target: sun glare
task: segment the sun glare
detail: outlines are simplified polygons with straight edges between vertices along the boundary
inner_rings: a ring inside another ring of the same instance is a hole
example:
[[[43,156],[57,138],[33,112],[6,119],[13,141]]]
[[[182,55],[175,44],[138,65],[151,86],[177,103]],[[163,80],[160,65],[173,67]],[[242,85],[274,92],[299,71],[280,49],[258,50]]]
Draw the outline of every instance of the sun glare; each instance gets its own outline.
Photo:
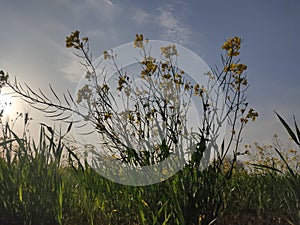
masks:
[[[1,94],[0,95],[0,114],[1,112],[2,116],[6,116],[10,115],[10,114],[12,111],[12,98],[9,94],[5,93]]]

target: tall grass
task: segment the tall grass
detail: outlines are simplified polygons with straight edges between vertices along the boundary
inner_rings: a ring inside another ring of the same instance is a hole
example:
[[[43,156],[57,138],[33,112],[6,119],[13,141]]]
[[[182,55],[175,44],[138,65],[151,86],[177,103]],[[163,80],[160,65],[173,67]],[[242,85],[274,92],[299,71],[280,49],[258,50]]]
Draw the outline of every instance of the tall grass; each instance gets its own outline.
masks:
[[[281,197],[280,199],[284,202],[280,204],[280,206],[284,205],[289,215],[293,215],[292,222],[295,224],[300,224],[300,175],[298,171],[294,170],[287,159],[279,149],[275,147],[274,150],[279,157],[285,167],[285,170],[281,170],[277,168],[274,164],[272,166],[261,164],[252,164],[256,167],[262,169],[268,169],[272,172],[268,173],[274,175],[270,178],[272,182],[276,181],[274,178],[280,177],[281,182],[281,186],[276,187],[278,192]],[[297,123],[294,116],[294,121],[295,131],[293,131],[291,127],[287,123],[278,113],[276,113],[277,117],[284,127],[288,133],[290,137],[299,148],[300,146],[300,131],[298,127]],[[299,162],[296,162],[296,170]]]
[[[299,174],[292,170],[287,173],[280,173],[275,170],[267,170],[263,173],[251,173],[241,168],[235,168],[231,177],[226,176],[226,170],[231,168],[223,167],[221,172],[212,165],[200,173],[193,165],[188,165],[171,178],[160,183],[143,187],[124,186],[110,181],[102,177],[97,173],[85,162],[80,160],[69,145],[64,143],[64,135],[56,136],[53,129],[44,125],[40,130],[39,141],[35,142],[26,136],[20,137],[7,125],[3,125],[3,137],[0,144],[3,157],[0,160],[0,224],[124,224],[176,224],[180,225],[209,224],[299,224]]]
[[[62,151],[64,147],[61,142],[61,138],[56,142],[54,142],[54,132],[50,136],[46,135],[44,127],[41,128],[39,142],[37,145],[34,141],[29,140],[25,137],[21,138],[11,130],[8,124],[6,124],[3,131],[3,139],[1,143],[2,151],[6,158],[0,158],[0,188],[1,192],[0,201],[0,220],[4,223],[8,224],[13,222],[19,224],[62,224],[62,208],[64,185],[64,181],[62,177],[62,169],[60,171]]]

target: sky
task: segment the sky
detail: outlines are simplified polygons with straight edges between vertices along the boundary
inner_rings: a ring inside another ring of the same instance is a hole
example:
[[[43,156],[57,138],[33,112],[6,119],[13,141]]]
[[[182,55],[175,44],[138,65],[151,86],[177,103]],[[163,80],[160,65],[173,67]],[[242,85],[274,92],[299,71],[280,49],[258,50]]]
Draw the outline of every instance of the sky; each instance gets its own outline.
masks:
[[[300,75],[300,46],[299,42],[300,30],[300,2],[296,0],[250,0],[246,1],[238,0],[212,0],[208,1],[194,0],[153,1],[123,0],[30,0],[25,1],[9,0],[0,0],[1,5],[0,10],[0,70],[8,71],[12,79],[15,75],[21,83],[27,82],[34,89],[47,89],[49,82],[59,93],[68,90],[74,91],[79,80],[83,73],[83,69],[70,49],[65,49],[65,37],[75,30],[80,30],[82,35],[90,38],[91,48],[94,58],[99,57],[103,51],[133,41],[136,33],[142,33],[150,39],[170,41],[181,45],[191,50],[197,54],[212,68],[220,64],[221,47],[224,41],[231,37],[238,36],[243,39],[240,58],[242,63],[248,64],[247,74],[250,85],[248,92],[248,100],[251,106],[259,112],[259,117],[255,123],[249,124],[244,134],[244,143],[260,142],[269,145],[275,132],[283,139],[287,137],[284,129],[274,114],[274,110],[279,113],[291,123],[293,114],[300,123],[300,91],[299,87]],[[34,120],[39,122],[45,120],[32,109],[27,109],[32,113]],[[24,110],[24,106],[18,105],[20,111]]]

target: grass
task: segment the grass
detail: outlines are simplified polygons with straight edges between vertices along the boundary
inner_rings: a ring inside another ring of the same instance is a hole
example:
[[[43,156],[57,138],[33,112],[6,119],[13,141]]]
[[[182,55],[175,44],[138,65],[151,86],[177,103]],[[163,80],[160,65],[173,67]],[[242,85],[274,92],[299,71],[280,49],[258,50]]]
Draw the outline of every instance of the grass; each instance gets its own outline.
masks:
[[[281,173],[270,167],[263,169],[261,173],[249,172],[242,168],[235,169],[232,177],[228,178],[225,172],[220,173],[212,166],[201,172],[188,165],[173,177],[161,183],[143,187],[126,186],[111,182],[97,174],[87,163],[79,161],[69,145],[64,144],[63,135],[59,138],[55,137],[53,130],[42,125],[38,144],[24,136],[20,137],[11,130],[7,124],[3,128],[3,137],[0,144],[3,157],[0,157],[0,224],[33,224],[66,224],[90,224],[177,224],[181,225],[206,224],[300,224],[299,195],[300,174],[288,169],[286,173]]]

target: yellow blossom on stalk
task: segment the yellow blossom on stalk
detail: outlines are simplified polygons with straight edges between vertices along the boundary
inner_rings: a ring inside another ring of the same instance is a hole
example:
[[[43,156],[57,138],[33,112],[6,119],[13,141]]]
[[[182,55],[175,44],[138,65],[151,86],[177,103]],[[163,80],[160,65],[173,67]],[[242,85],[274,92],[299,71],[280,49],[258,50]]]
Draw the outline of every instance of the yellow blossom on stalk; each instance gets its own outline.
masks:
[[[246,118],[251,119],[253,120],[251,121],[256,121],[254,120],[258,117],[258,113],[256,112],[255,111],[253,108],[250,108],[250,109],[246,117]]]
[[[247,65],[243,64],[236,64],[235,66],[237,75],[238,74],[242,74],[244,70],[248,69],[247,68]]]
[[[201,86],[197,83],[194,87],[194,95],[200,95],[198,96],[202,97],[204,92],[206,92],[205,88],[204,87],[204,86],[199,87]]]
[[[141,122],[141,116],[139,112],[135,115],[137,116],[136,121],[137,124],[140,124]]]
[[[169,74],[163,74],[162,77],[166,79],[170,79],[171,77],[172,76],[168,73]]]
[[[109,86],[107,84],[103,84],[104,85],[100,88],[105,92],[108,92],[109,90]]]
[[[236,74],[242,74],[244,71],[245,70],[247,69],[247,65],[243,64],[237,64],[231,63],[230,65],[226,65],[223,71],[226,73],[231,71],[232,72]]]
[[[223,45],[222,48],[223,49],[227,51],[227,55],[230,56],[230,57],[239,55],[240,53],[239,51],[241,42],[241,38],[237,37],[236,37],[228,39]]]
[[[249,120],[250,119],[253,121],[255,121],[258,116],[258,113],[254,111],[256,110],[252,109],[254,108],[250,108],[245,118],[240,118],[241,123],[245,123],[246,124]],[[245,109],[241,109],[242,113],[244,113]]]
[[[144,37],[143,39],[143,34],[136,34],[136,37],[134,41],[134,47],[137,48],[135,47],[143,49],[144,47],[143,43]]]
[[[178,54],[176,46],[173,44],[174,45],[170,45],[165,47],[161,47],[161,51],[162,55],[166,58],[170,58],[172,56],[178,56]]]
[[[248,84],[248,83],[247,79],[244,78],[242,82],[242,85],[247,86]]]
[[[79,49],[81,45],[79,37],[80,32],[78,31],[74,31],[76,32],[72,32],[70,36],[67,36],[65,41],[67,49],[68,48],[73,47],[77,49]]]
[[[190,81],[189,83],[185,83],[184,89],[188,91],[189,89],[190,91],[191,86],[190,85]]]
[[[242,118],[240,119],[241,123],[245,123],[245,125],[248,121],[248,119],[244,118]]]
[[[205,93],[207,93],[207,91],[202,84],[201,89],[201,91]]]
[[[135,120],[133,115],[131,114],[133,113],[129,113],[128,116],[129,121],[134,121]]]
[[[183,84],[181,78],[177,78],[179,79],[174,79],[174,83],[177,85],[182,85]]]
[[[88,37],[84,37],[83,36],[82,41],[87,42],[89,40]]]
[[[92,89],[90,89],[89,84],[88,86],[87,84],[83,86],[78,92],[77,102],[78,104],[82,102],[82,100],[87,100],[91,99],[92,95]]]
[[[124,87],[123,84],[126,83],[126,79],[128,79],[128,77],[124,76],[120,76],[118,81],[118,85],[119,85],[117,89],[117,90],[121,91],[123,88]]]
[[[208,76],[210,80],[214,80],[215,78],[215,77],[212,73],[211,71],[208,71],[203,74],[207,76]]]
[[[105,50],[103,53],[104,60],[112,58],[111,57],[111,55]]]
[[[156,60],[154,58],[150,57],[147,58],[142,61],[142,64],[146,66],[146,68],[144,68],[144,69],[141,73],[142,77],[144,77],[146,75],[151,75],[156,72],[158,65],[157,67]]]
[[[168,64],[167,63],[162,63],[161,66],[162,73],[163,71],[164,73],[167,68],[168,70]]]
[[[233,63],[229,64],[231,65],[226,65],[224,69],[224,71],[225,73],[230,71],[234,71],[235,67],[235,64]]]
[[[104,116],[104,120],[106,120],[112,117],[112,113],[105,113]]]

